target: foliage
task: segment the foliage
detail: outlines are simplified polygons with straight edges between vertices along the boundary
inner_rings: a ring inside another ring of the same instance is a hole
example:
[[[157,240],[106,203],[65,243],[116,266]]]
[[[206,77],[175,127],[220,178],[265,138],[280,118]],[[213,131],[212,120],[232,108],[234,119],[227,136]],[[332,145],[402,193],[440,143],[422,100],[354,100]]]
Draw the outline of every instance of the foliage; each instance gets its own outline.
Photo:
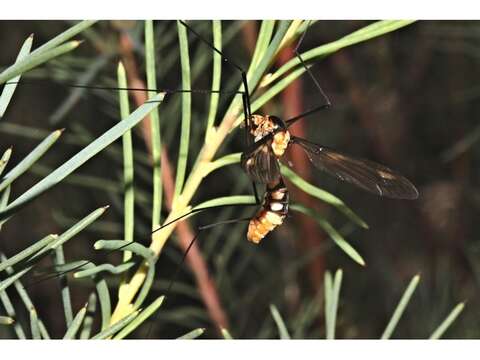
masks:
[[[7,108],[15,106],[15,90],[30,82],[28,76],[37,76],[45,66],[60,66],[52,77],[62,83],[85,84],[95,78],[96,94],[117,112],[116,119],[101,135],[90,135],[81,122],[74,121],[70,111],[88,89],[79,87],[72,92],[51,119],[52,124],[70,121],[66,131],[56,130],[45,136],[24,159],[12,164],[12,148],[1,149],[0,172],[10,168],[0,180],[0,224],[4,227],[18,220],[27,205],[42,202],[42,195],[65,183],[71,183],[108,193],[123,217],[122,225],[115,228],[117,237],[110,238],[100,230],[108,224],[100,219],[108,208],[104,206],[90,212],[82,209],[84,218],[73,222],[64,220],[72,201],[67,201],[59,208],[66,230],[58,235],[50,234],[3,258],[0,264],[0,294],[5,314],[0,317],[0,325],[11,327],[18,338],[50,338],[40,313],[29,296],[30,284],[55,279],[60,282],[65,325],[64,338],[122,339],[137,331],[136,336],[142,337],[142,323],[149,337],[151,322],[177,323],[190,331],[179,338],[190,339],[202,336],[210,323],[204,310],[174,302],[178,294],[199,297],[191,283],[176,281],[170,292],[169,274],[175,273],[176,264],[181,257],[177,251],[164,248],[176,227],[191,209],[222,206],[221,219],[229,217],[234,209],[254,203],[251,196],[237,194],[248,190],[248,181],[234,174],[235,183],[225,197],[218,192],[206,191],[206,200],[197,197],[200,189],[207,188],[211,178],[222,179],[228,165],[238,168],[239,154],[234,152],[222,153],[243,119],[240,74],[218,54],[192,36],[182,24],[158,23],[116,24],[120,37],[131,36],[136,57],[144,57],[145,64],[138,66],[145,77],[149,95],[130,90],[130,96],[146,96],[131,113],[127,87],[138,88],[138,74],[129,73],[133,68],[124,48],[110,49],[108,41],[102,39],[108,25],[85,21],[74,25],[45,44],[31,52],[33,37],[27,37],[15,63],[0,73],[0,84],[6,84],[0,98],[1,122],[13,129],[16,124],[8,124]],[[273,65],[283,49],[296,42],[308,27],[306,21],[262,21],[249,66],[246,70],[248,86],[252,97],[252,111],[258,111],[307,70],[294,58],[277,69]],[[257,249],[241,247],[243,254],[235,271],[228,275],[226,264],[235,256],[234,249],[243,238],[242,233],[219,250],[218,241],[222,233],[217,227],[207,236],[203,247],[205,259],[218,250],[215,266],[220,289],[238,301],[227,306],[229,313],[238,313],[258,291],[254,286],[245,295],[237,294],[227,284],[248,269]],[[378,21],[331,42],[301,52],[308,66],[344,48],[381,36],[410,24],[410,21]],[[210,61],[212,65],[211,90],[223,89],[234,95],[226,101],[218,92],[211,95],[205,116],[192,106],[196,93],[184,92],[180,94],[156,86],[171,76],[176,65],[181,76],[181,90],[193,89],[196,78],[203,78]],[[270,305],[271,316],[257,336],[272,336],[272,319],[282,339],[301,337],[319,311],[318,305],[322,298],[318,295],[296,321],[285,321],[276,305]],[[334,207],[352,224],[367,229],[366,222],[337,197],[303,179],[292,170],[286,168],[281,171],[296,187]],[[326,338],[334,339],[342,278],[340,270],[334,278],[327,272],[325,276],[323,300]],[[365,259],[324,216],[303,204],[295,204],[292,210],[312,216],[338,247],[358,264],[365,265]],[[96,176],[88,178],[77,172],[90,159],[104,154],[122,170],[116,182]],[[84,260],[64,255],[73,239],[94,230],[98,240],[92,245],[95,250],[104,251],[103,263],[99,263],[93,255]],[[57,145],[58,140],[79,145],[83,148],[54,167],[39,164]],[[228,44],[238,30],[238,25],[232,23],[225,29],[222,23],[214,21],[212,25],[213,42],[219,48]],[[74,308],[70,284],[85,284],[85,279],[93,282],[95,289],[79,309]],[[27,170],[42,176],[41,180],[25,190],[13,200],[9,199],[12,189]],[[390,338],[414,290],[410,285],[381,338]],[[73,54],[88,43],[105,50],[96,58],[85,62],[85,54],[76,58]],[[96,75],[121,53],[123,61],[118,64],[116,78]],[[14,287],[28,313],[29,322],[23,320],[10,297]],[[461,310],[457,309],[431,336],[439,338]],[[232,339],[237,331],[234,326],[208,334]],[[168,180],[160,175],[171,165],[174,169],[175,178],[168,193]],[[40,133],[34,129],[21,129],[22,135],[37,139]],[[168,45],[178,38],[179,52],[172,52]],[[142,123],[141,135],[133,129],[148,116],[149,122]],[[56,211],[44,204],[44,211],[48,218]],[[149,191],[137,186],[137,179],[148,184]],[[308,260],[291,266],[286,272],[305,265]],[[53,264],[45,269],[45,259],[53,256]],[[139,214],[150,219],[150,225],[138,220]],[[118,85],[119,89],[118,101],[111,90]],[[85,38],[84,43],[72,39],[80,34]],[[268,263],[256,263],[259,269],[268,268]],[[234,224],[229,229],[238,233],[239,226]],[[139,137],[144,141],[144,147],[136,144]],[[164,254],[173,259],[163,264]],[[100,318],[99,328],[95,327],[94,318]],[[256,285],[269,287],[267,280]],[[204,21],[202,32],[211,25]],[[191,216],[208,211],[194,211]],[[149,230],[155,230],[147,241]],[[121,146],[114,142],[122,138]],[[171,153],[175,161],[167,160]]]

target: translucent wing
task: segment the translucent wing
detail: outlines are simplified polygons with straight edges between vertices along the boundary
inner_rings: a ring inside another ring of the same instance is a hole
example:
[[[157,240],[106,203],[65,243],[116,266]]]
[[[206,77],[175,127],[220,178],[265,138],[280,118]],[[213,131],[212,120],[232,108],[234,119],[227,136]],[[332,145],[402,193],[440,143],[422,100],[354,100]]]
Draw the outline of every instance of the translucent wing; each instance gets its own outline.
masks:
[[[264,141],[260,141],[254,144],[242,154],[241,161],[241,165],[252,180],[261,183],[268,183],[278,179],[280,175],[280,170],[278,161],[271,148],[272,140],[271,138]]]
[[[305,151],[313,165],[319,169],[324,171],[340,180],[348,182],[377,195],[398,199],[414,199],[418,198],[419,193],[413,184],[407,179],[400,174],[380,164],[364,159],[355,159],[332,149],[315,144],[303,139],[293,137],[292,142],[300,145]]]

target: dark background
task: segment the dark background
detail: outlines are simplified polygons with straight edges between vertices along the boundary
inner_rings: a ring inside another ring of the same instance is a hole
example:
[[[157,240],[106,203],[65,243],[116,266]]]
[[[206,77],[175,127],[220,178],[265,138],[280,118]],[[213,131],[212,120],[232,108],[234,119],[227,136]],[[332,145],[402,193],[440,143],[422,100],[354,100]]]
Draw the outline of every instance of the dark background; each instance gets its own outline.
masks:
[[[311,182],[338,196],[369,224],[370,230],[359,229],[334,209],[290,186],[292,201],[305,203],[321,212],[364,257],[368,265],[362,268],[351,260],[314,223],[293,212],[284,225],[258,247],[246,242],[245,223],[217,227],[201,236],[200,245],[234,338],[278,338],[268,305],[276,304],[294,337],[320,338],[325,336],[323,312],[323,273],[343,268],[344,274],[337,321],[337,338],[379,338],[408,282],[416,273],[421,275],[420,283],[393,337],[398,338],[427,338],[458,302],[467,301],[465,310],[445,335],[449,338],[479,338],[479,246],[476,219],[479,213],[478,168],[480,161],[477,143],[480,133],[476,118],[479,114],[478,60],[480,53],[476,47],[480,29],[477,21],[420,21],[396,32],[347,48],[320,61],[311,69],[332,101],[334,107],[298,123],[293,132],[314,141],[362,157],[386,164],[408,177],[418,188],[421,196],[415,201],[398,201],[379,198],[320,174],[301,156],[290,154],[294,169]],[[101,22],[79,37],[87,40],[79,50],[56,60],[26,76],[6,114],[0,122],[0,152],[13,145],[12,165],[18,162],[45,136],[43,131],[66,127],[62,140],[51,149],[36,168],[16,181],[12,190],[12,200],[40,179],[39,175],[54,169],[118,120],[115,92],[86,91],[60,120],[51,123],[71,91],[60,82],[114,85],[117,59],[132,56],[142,77],[142,23]],[[9,257],[49,233],[58,233],[99,206],[113,205],[103,217],[65,246],[67,260],[88,259],[105,262],[105,256],[91,249],[94,240],[120,238],[122,233],[121,145],[118,141],[108,153],[104,152],[10,220],[0,233],[0,249]],[[173,338],[197,327],[207,327],[206,338],[218,336],[199,295],[189,269],[184,268],[174,297],[162,307],[154,321],[152,337]],[[34,32],[36,47],[71,25],[61,21],[1,21],[0,26],[3,48],[0,64],[12,64],[25,37]],[[169,88],[181,87],[175,22],[155,22],[159,86]],[[306,74],[261,110],[287,118],[324,101]],[[148,244],[151,184],[145,146],[140,131],[136,131],[136,187],[145,197],[136,207],[136,240]],[[225,55],[246,68],[250,59],[259,22],[223,22]],[[28,288],[40,314],[53,336],[62,336],[65,327],[57,282],[52,281]],[[219,196],[249,193],[250,187],[239,166],[230,166],[205,179],[193,203]],[[337,39],[371,23],[367,21],[321,21],[311,26],[300,50],[306,50]],[[178,147],[180,109],[177,97],[170,97],[162,113],[162,130],[173,165]],[[193,88],[210,88],[210,51],[191,35],[190,55],[193,68],[199,66]],[[174,271],[182,252],[170,241],[159,260],[153,297],[160,295]],[[204,121],[209,95],[193,95],[194,110],[190,161],[191,165],[203,140]],[[192,226],[252,215],[254,208],[212,210],[193,219]],[[71,281],[74,312],[84,304],[93,286],[89,281]],[[222,89],[233,89],[239,85],[239,73],[223,65]],[[219,153],[241,152],[243,136],[237,129]],[[210,38],[209,22],[196,22],[192,25],[205,37]],[[274,68],[291,57],[291,49],[284,50]],[[127,51],[120,41],[127,35],[133,48]],[[135,336],[143,337],[148,326],[142,327]],[[1,337],[12,336],[5,328],[0,328]],[[118,262],[119,258],[110,254],[109,261]],[[222,97],[223,108],[231,98]],[[20,300],[12,296],[21,310]]]

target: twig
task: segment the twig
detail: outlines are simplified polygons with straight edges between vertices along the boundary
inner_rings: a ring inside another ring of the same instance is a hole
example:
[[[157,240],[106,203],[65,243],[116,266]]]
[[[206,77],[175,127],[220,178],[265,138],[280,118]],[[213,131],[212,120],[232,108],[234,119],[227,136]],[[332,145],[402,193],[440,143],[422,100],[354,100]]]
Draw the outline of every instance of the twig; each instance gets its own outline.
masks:
[[[290,118],[304,111],[302,87],[302,78],[299,78],[284,90],[281,95],[284,110],[283,114],[285,118]],[[324,242],[326,237],[324,233],[318,231],[318,227],[313,219],[302,214],[299,218],[301,232],[298,238],[301,239],[303,250],[306,252],[318,247],[318,245]],[[296,169],[309,183],[312,179],[311,166],[302,150],[296,146],[292,146],[288,149],[287,156],[291,158]],[[323,256],[319,254],[309,265],[309,273],[311,285],[316,294],[323,281],[323,275],[325,268],[325,261]],[[295,187],[291,185],[290,189],[296,201],[323,212],[326,211],[326,207],[321,205],[322,209],[318,209],[318,201],[315,201],[311,196]],[[305,121],[300,121],[292,126],[291,130],[299,137],[307,137],[306,132],[306,125]],[[293,46],[289,45],[280,53],[279,62],[282,64],[290,60],[293,53]]]
[[[195,243],[190,250],[186,259],[188,265],[193,271],[199,292],[204,302],[211,319],[216,326],[219,332],[224,328],[229,328],[228,323],[228,319],[221,305],[217,290],[214,282],[209,274],[207,265],[196,243]],[[173,171],[172,171],[167,153],[163,148],[162,155],[162,175],[165,192],[165,196],[167,207],[171,210],[174,191]],[[177,225],[176,230],[179,237],[179,244],[184,252],[195,235],[187,221],[183,221]]]

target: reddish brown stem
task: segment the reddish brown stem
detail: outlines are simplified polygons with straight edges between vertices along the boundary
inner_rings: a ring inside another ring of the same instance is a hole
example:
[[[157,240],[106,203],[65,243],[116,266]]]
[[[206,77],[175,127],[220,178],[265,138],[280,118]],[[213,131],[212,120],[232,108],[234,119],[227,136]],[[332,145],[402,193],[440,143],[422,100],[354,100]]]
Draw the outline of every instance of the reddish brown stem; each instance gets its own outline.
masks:
[[[247,21],[242,27],[242,35],[244,45],[250,55],[254,53],[256,43],[257,35],[256,21]]]
[[[302,80],[299,78],[284,90],[281,95],[282,101],[284,108],[283,117],[290,118],[299,114],[305,110],[303,105]],[[300,233],[298,238],[302,243],[301,245],[305,251],[310,251],[325,240],[325,234],[318,231],[318,228],[313,220],[309,217],[303,215],[299,216],[300,228]],[[290,146],[286,155],[292,160],[296,170],[308,181],[312,180],[311,165],[302,150],[296,146]],[[323,275],[325,267],[325,262],[324,257],[319,255],[309,264],[309,275],[312,288],[317,292],[318,288],[323,282]],[[290,189],[295,200],[305,204],[310,207],[319,209],[318,201],[316,201],[309,195],[292,186]],[[306,125],[304,121],[299,121],[292,126],[291,130],[296,136],[305,138],[307,135]],[[293,51],[293,46],[288,46],[280,53],[279,60],[280,65],[286,62],[292,57]]]

